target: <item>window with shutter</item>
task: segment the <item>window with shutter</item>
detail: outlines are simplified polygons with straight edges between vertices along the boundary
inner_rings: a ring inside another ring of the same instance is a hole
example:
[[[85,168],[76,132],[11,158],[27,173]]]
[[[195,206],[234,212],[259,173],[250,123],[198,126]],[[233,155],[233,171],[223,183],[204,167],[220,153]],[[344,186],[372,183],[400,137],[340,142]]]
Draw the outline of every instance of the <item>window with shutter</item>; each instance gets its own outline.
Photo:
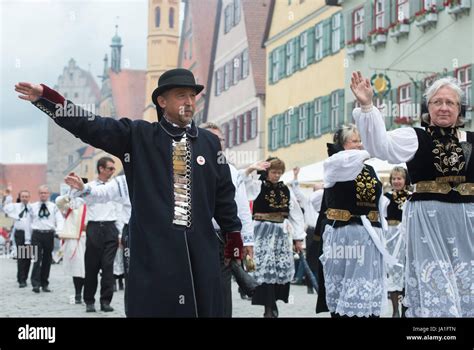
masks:
[[[464,93],[464,101],[462,101],[462,103],[470,107],[473,103],[472,99],[471,101],[472,95],[472,67],[473,66],[469,65],[460,68],[456,70],[455,75],[459,82]]]
[[[291,116],[293,115],[288,112],[290,111],[286,111],[284,114],[284,146],[286,146],[290,145],[291,141]]]
[[[377,0],[375,1],[374,12],[374,28],[375,30],[379,29],[383,29],[386,27],[385,20],[385,0]]]
[[[227,149],[229,146],[229,123],[225,123],[222,125],[223,131],[224,129],[225,146]]]
[[[248,49],[245,49],[242,54],[242,79],[245,79],[249,74],[249,62]]]
[[[341,41],[340,36],[341,38],[341,15],[342,14],[338,13],[331,17],[331,31],[332,43],[331,48],[332,46],[332,52],[334,53],[340,50],[340,45]]]
[[[323,58],[323,23],[320,23],[315,26],[315,58],[317,62]]]
[[[231,28],[232,24],[232,15],[231,11],[232,9],[232,5],[229,5],[225,7],[224,12],[224,32],[225,34],[229,32]]]
[[[250,121],[251,130],[250,137],[253,139],[257,137],[258,127],[258,110],[255,106],[249,113],[251,123]]]
[[[228,147],[230,148],[234,146],[235,142],[235,120],[230,120],[228,124],[229,125],[228,142]]]
[[[270,85],[273,84],[274,81],[272,80],[274,79],[273,72],[273,50],[268,56],[268,63],[267,67],[268,71],[268,82]]]
[[[242,132],[243,136],[242,137],[242,141],[245,142],[250,139],[249,126],[249,121],[248,114],[246,113],[244,113],[242,117]],[[269,130],[271,130],[270,128]]]
[[[299,112],[299,107],[295,107],[290,109],[291,125],[291,129],[290,144],[292,144],[298,142],[298,132]]]
[[[324,134],[330,131],[330,117],[331,119],[330,112],[330,106],[331,100],[330,96],[324,96],[322,99],[322,108],[321,129],[321,133]]]
[[[307,104],[304,104],[298,107],[299,112],[298,115],[298,141],[302,141],[306,140],[307,136],[307,131],[308,127],[307,122],[308,124],[307,117]]]
[[[240,0],[234,0],[233,9],[233,25],[235,26],[240,22],[241,14],[241,7]]]
[[[216,78],[215,83],[215,87],[216,87],[215,91],[215,95],[218,96],[221,94],[221,79],[222,81],[221,71],[219,68],[215,73]]]
[[[341,127],[344,123],[345,122],[344,117],[345,116],[344,112],[344,108],[345,104],[344,101],[345,101],[344,97],[344,93],[345,93],[343,89],[339,90],[338,91],[338,103],[339,107],[338,116],[338,123],[337,128]]]
[[[241,72],[240,61],[240,56],[238,56],[234,58],[233,63],[233,85],[236,85],[240,79]]]
[[[397,16],[397,20],[401,22],[410,18],[410,7],[409,0],[396,0],[397,4],[397,8],[396,10]]]
[[[307,65],[307,60],[308,56],[307,51],[307,32],[304,32],[300,34],[300,68],[305,68]]]
[[[242,124],[242,115],[238,115],[235,120],[236,124],[236,132],[235,145],[239,145],[241,143],[242,139],[241,140]]]
[[[339,117],[338,118],[339,112],[339,95],[337,91],[332,93],[331,94],[331,130],[335,130],[337,129]]]
[[[278,122],[279,116],[277,115],[273,117],[272,116],[271,123],[271,148],[272,150],[276,150],[279,147],[278,142]]]
[[[314,108],[313,106],[314,120],[314,131],[313,135],[317,137],[321,135],[321,128],[322,108],[322,98],[318,98],[313,101]]]
[[[224,90],[228,90],[230,86],[231,78],[231,68],[228,62],[224,66]]]
[[[286,72],[287,76],[289,76],[293,74],[294,64],[294,42],[295,41],[291,40],[290,41],[286,43],[286,63],[287,61],[286,68]]]
[[[299,37],[295,37],[293,40],[294,46],[294,52],[295,54],[294,59],[293,72],[295,72],[299,70],[300,56],[300,41]]]
[[[285,77],[286,75],[286,65],[285,67],[286,62],[285,61],[286,57],[286,53],[285,46],[283,45],[281,46],[280,46],[278,50],[279,52],[279,79],[281,79]]]
[[[362,7],[353,11],[353,41],[362,40],[364,36],[364,8]]]
[[[315,54],[315,36],[314,27],[312,27],[307,30],[307,63],[308,65],[313,63],[314,62]]]
[[[279,69],[280,65],[279,58],[279,50],[278,48],[273,51],[273,73],[272,75],[273,79],[273,83],[275,83],[280,80],[279,73]]]
[[[331,21],[332,20],[328,19],[324,21],[323,22],[323,57],[327,56],[331,54]]]

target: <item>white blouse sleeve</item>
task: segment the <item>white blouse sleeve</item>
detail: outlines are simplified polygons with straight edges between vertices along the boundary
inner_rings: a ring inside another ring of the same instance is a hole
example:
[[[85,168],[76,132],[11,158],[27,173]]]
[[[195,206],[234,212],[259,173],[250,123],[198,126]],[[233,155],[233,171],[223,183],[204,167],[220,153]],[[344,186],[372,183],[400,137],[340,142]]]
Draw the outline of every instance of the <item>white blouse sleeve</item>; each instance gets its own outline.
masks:
[[[354,180],[363,169],[364,161],[370,158],[370,156],[368,152],[364,150],[348,150],[344,151],[341,151],[333,155],[323,162],[323,172],[324,188],[329,188],[334,186],[336,182],[341,182]]]
[[[248,200],[252,201],[256,199],[260,193],[261,189],[262,182],[258,179],[259,175],[255,173],[251,173],[251,174],[247,176],[244,171],[239,173],[241,179],[244,182],[247,194]]]
[[[319,213],[319,212],[321,208],[322,200],[324,192],[323,188],[319,190],[315,191],[310,195],[310,202],[316,212]]]
[[[302,211],[293,192],[290,191],[290,196],[289,215],[288,219],[292,227],[292,231],[291,232],[293,240],[302,240],[306,237],[306,233],[304,229],[304,216]]]
[[[371,155],[380,159],[388,161],[389,163],[396,164],[406,162],[413,158],[418,148],[418,141],[415,130],[409,127],[404,128],[400,128],[387,132],[383,118],[379,110],[374,106],[370,112],[362,112],[360,108],[355,108],[353,114],[358,130],[359,130],[364,148],[368,150]]]
[[[386,218],[388,214],[387,211],[389,203],[390,205],[390,200],[384,195],[382,193],[382,195],[379,202],[379,211],[382,217]]]
[[[390,204],[390,200],[384,195],[382,194],[379,201],[379,205],[380,220],[382,227],[383,231],[387,231],[388,229],[388,224],[386,218],[388,205]]]

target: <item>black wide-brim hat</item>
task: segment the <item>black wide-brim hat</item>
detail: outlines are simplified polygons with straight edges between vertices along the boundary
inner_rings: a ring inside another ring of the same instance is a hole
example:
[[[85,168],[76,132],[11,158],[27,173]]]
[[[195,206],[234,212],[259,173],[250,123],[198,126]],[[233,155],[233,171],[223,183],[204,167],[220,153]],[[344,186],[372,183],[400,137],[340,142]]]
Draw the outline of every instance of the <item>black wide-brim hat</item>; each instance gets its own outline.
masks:
[[[161,75],[158,82],[158,87],[153,91],[152,96],[152,100],[155,104],[157,109],[158,115],[158,119],[162,119],[161,118],[163,114],[163,109],[159,105],[157,101],[158,96],[171,89],[176,88],[191,88],[195,90],[196,94],[199,94],[204,88],[204,86],[196,83],[194,76],[192,72],[186,69],[180,68],[176,69],[168,70]]]

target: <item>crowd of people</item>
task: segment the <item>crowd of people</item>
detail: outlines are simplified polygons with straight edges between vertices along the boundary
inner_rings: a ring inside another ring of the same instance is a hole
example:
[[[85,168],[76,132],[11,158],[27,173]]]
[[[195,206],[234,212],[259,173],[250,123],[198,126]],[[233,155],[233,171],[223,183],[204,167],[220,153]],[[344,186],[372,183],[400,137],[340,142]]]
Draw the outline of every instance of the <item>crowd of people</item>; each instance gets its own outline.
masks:
[[[101,275],[100,305],[103,312],[112,311],[111,303],[116,279],[125,278],[125,313],[131,317],[232,317],[231,279],[243,272],[246,278],[237,278],[242,290],[250,290],[252,304],[263,306],[263,318],[279,317],[277,301],[288,302],[291,282],[304,276],[310,293],[315,292],[316,312],[330,312],[332,317],[380,317],[389,299],[392,303],[393,317],[473,317],[472,278],[474,215],[474,163],[471,159],[474,133],[461,130],[463,92],[453,78],[443,78],[436,81],[426,90],[422,128],[404,127],[387,132],[380,111],[372,104],[373,90],[369,80],[356,71],[352,74],[351,89],[360,106],[353,111],[355,123],[343,126],[335,133],[324,164],[323,183],[315,185],[310,193],[302,191],[298,178],[299,168],[293,169],[294,180],[287,185],[280,179],[286,169],[284,160],[273,156],[239,170],[232,165],[219,160],[225,145],[223,134],[217,125],[210,123],[198,128],[192,119],[197,95],[204,87],[195,83],[192,73],[182,68],[163,73],[153,96],[158,116],[158,123],[98,117],[87,118],[88,114],[45,85],[20,83],[15,87],[21,96],[52,117],[58,104],[74,109],[85,118],[54,118],[56,123],[88,143],[122,159],[127,155],[123,175],[112,178],[115,168],[113,158],[103,157],[97,164],[98,179],[87,183],[74,173],[64,179],[72,190],[49,203],[47,187],[40,187],[40,202],[29,204],[29,191],[20,191],[18,203],[4,203],[2,210],[14,219],[13,236],[17,247],[31,246],[37,257],[31,279],[33,292],[49,292],[48,281],[54,234],[75,227],[79,232],[77,237],[63,239],[65,269],[73,278],[77,303],[81,301],[82,289],[87,312],[93,312],[99,271]],[[387,192],[374,168],[365,162],[373,156],[396,164],[405,163],[407,167],[395,166],[391,172]],[[18,258],[18,281],[21,288],[26,286],[29,262]]]

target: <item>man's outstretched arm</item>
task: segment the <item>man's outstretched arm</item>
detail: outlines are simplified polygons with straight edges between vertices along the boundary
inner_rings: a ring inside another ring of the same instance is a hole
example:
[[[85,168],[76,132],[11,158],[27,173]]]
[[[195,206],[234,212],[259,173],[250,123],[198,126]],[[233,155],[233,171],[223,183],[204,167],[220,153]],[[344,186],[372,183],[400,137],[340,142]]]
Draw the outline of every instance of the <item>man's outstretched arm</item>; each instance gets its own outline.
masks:
[[[132,120],[125,118],[118,120],[111,118],[103,118],[87,111],[75,105],[70,101],[66,100],[62,95],[43,84],[39,85],[23,82],[15,84],[15,91],[20,92],[19,98],[33,103],[34,105],[52,118],[56,124],[65,129],[86,143],[103,150],[120,158],[123,158],[124,154],[130,151],[130,134]]]

